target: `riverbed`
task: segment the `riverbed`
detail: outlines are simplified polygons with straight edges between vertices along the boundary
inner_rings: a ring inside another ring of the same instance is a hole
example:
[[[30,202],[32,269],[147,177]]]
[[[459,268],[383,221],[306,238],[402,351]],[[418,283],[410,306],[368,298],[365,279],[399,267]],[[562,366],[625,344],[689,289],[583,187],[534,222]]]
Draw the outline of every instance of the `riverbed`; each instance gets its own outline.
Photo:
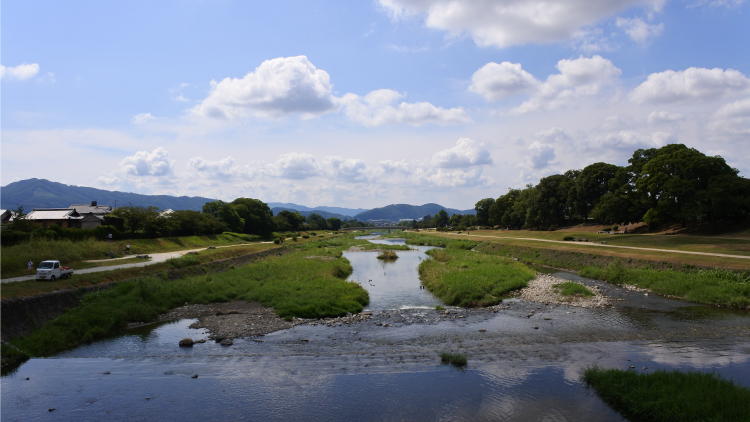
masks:
[[[434,310],[441,302],[420,286],[416,269],[426,250],[420,247],[413,251],[397,251],[398,261],[383,264],[368,252],[345,254],[355,269],[350,279],[359,281],[371,295],[367,318],[357,322],[306,323],[262,336],[235,339],[232,347],[209,341],[184,349],[176,345],[181,338],[209,339],[207,330],[188,328],[196,320],[188,319],[137,328],[119,336],[76,348],[48,359],[32,359],[2,378],[2,420],[193,420],[207,418],[215,420],[588,420],[617,421],[623,419],[580,383],[581,370],[591,365],[650,372],[660,368],[715,372],[750,388],[750,316],[748,312],[690,304],[621,288],[560,271],[552,275],[598,287],[614,302],[611,308],[586,309],[510,299],[492,308]],[[463,369],[440,364],[440,351],[465,352],[469,364]]]

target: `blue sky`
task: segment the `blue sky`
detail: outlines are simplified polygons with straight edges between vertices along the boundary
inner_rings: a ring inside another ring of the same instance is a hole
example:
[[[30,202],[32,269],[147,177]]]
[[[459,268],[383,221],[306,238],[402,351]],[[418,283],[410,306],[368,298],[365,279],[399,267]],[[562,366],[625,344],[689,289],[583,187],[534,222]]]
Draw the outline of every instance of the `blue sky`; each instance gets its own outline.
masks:
[[[1,9],[2,61],[2,185],[33,176],[76,185],[157,194],[198,195],[230,200],[242,195],[267,201],[369,208],[394,203],[436,203],[468,209],[480,198],[498,196],[515,187],[538,182],[540,177],[602,161],[623,165],[634,150],[681,142],[711,155],[721,155],[745,177],[750,169],[750,29],[747,3],[741,0],[636,1],[564,0],[422,0],[250,2],[246,1],[68,2],[4,1]]]

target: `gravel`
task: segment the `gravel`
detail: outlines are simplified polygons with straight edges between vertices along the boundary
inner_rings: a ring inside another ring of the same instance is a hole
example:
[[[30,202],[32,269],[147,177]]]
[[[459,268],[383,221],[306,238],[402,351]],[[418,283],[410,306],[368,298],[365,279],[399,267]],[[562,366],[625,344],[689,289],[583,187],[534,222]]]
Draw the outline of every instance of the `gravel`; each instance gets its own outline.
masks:
[[[553,288],[553,285],[565,283],[571,281],[549,275],[538,273],[536,278],[528,283],[528,286],[520,291],[520,298],[527,301],[558,304],[565,304],[576,307],[589,308],[598,308],[611,306],[610,299],[603,295],[600,289],[596,286],[589,288],[595,295],[591,297],[567,297],[562,295]],[[572,281],[578,284],[586,286],[582,283]]]

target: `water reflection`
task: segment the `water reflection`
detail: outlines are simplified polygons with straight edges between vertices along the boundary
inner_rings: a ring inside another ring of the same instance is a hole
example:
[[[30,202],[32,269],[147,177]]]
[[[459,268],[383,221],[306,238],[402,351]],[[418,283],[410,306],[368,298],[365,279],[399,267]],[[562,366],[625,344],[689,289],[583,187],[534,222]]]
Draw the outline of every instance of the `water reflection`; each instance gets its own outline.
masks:
[[[370,296],[370,302],[366,310],[417,308],[421,307],[433,308],[437,305],[444,305],[441,301],[432,295],[428,290],[420,288],[421,284],[418,272],[419,263],[424,259],[428,259],[426,251],[435,248],[428,246],[413,246],[414,251],[396,251],[399,259],[388,262],[377,259],[377,253],[371,252],[363,252],[343,253],[350,262],[354,270],[348,280],[357,281],[367,290]],[[366,239],[373,243],[382,244],[405,244],[405,239],[382,239],[375,236],[361,236],[357,239]]]

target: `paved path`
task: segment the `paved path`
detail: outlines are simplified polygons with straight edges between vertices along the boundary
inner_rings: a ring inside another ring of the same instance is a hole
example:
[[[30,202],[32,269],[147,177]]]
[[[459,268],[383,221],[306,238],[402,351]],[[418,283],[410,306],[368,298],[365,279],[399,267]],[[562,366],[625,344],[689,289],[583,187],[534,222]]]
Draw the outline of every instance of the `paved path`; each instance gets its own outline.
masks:
[[[79,274],[83,274],[114,270],[138,267],[143,267],[163,262],[171,258],[177,258],[191,252],[206,250],[206,248],[193,249],[169,252],[149,254],[151,260],[143,262],[122,264],[109,266],[104,266],[85,269],[75,270],[74,275]],[[30,280],[34,279],[34,275],[20,276],[22,277],[7,278],[0,280],[0,283],[7,283]],[[87,262],[99,262],[117,260],[128,259],[134,257],[124,257],[105,260],[84,261]],[[230,245],[218,246],[215,248],[221,248],[239,246],[246,246],[246,243],[241,245]],[[272,242],[259,242],[262,243],[274,243]]]
[[[505,237],[478,235],[468,234],[471,237],[479,237],[493,239],[499,241],[504,239],[523,240],[544,242],[570,244],[578,246],[603,247],[641,250],[650,251],[674,253],[698,255],[719,257],[723,257],[745,259],[750,259],[750,256],[713,253],[665,249],[638,247],[612,245],[595,242],[586,242],[564,241],[551,240],[534,238],[527,238]]]

